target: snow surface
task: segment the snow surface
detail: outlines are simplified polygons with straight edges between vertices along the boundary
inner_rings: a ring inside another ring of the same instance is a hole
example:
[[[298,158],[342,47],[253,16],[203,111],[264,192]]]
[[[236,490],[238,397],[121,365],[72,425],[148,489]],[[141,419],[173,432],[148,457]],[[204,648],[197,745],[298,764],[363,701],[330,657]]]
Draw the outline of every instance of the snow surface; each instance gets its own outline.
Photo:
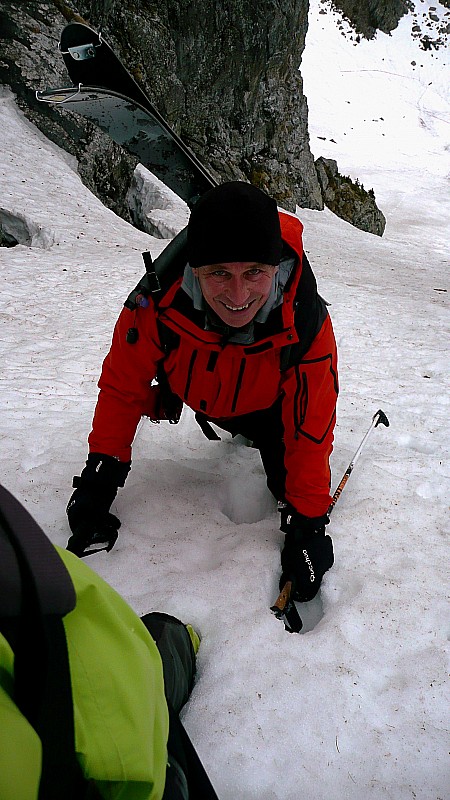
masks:
[[[446,675],[447,671],[446,534],[448,530],[448,274],[445,259],[450,238],[448,50],[423,51],[410,35],[412,16],[404,17],[395,33],[358,44],[338,31],[335,15],[322,15],[323,3],[312,0],[306,51],[301,66],[309,108],[313,154],[336,158],[341,171],[372,187],[388,222],[383,239],[359,231],[325,211],[298,210],[305,227],[305,242],[323,295],[328,299],[339,345],[341,392],[332,467],[336,486],[378,408],[384,409],[392,425],[374,431],[328,526],[334,540],[336,563],[324,580],[321,597],[301,609],[306,622],[304,635],[289,635],[268,609],[276,597],[282,536],[257,453],[228,437],[219,443],[206,441],[187,409],[177,427],[142,423],[134,444],[133,469],[113,508],[124,522],[114,551],[90,557],[88,563],[115,587],[139,613],[161,609],[193,623],[202,635],[196,687],[182,717],[222,800],[410,800],[443,800],[448,796]],[[141,250],[158,254],[167,243],[136,230],[109,211],[80,183],[75,163],[26,121],[6,88],[1,93],[3,145],[0,154],[1,207],[21,221],[25,244],[0,250],[2,301],[1,479],[39,521],[54,542],[64,546],[68,535],[65,510],[72,479],[84,462],[99,373],[122,302],[142,273]],[[430,3],[416,4],[428,13]]]

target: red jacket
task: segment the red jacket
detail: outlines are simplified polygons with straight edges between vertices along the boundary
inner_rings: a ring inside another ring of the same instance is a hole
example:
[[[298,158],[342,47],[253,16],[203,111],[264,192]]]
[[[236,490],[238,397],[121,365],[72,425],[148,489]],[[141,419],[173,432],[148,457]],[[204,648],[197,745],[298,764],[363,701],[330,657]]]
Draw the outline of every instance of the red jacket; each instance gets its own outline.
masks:
[[[302,225],[295,217],[280,213],[283,240],[295,251],[299,260],[289,281],[280,308],[278,329],[250,345],[224,344],[220,334],[200,328],[188,307],[193,305],[181,286],[181,278],[177,279],[156,307],[150,299],[150,306],[133,311],[123,308],[116,325],[110,351],[104,362],[99,384],[100,391],[89,441],[90,451],[104,453],[128,462],[131,457],[131,446],[141,415],[154,417],[154,393],[150,386],[161,360],[171,388],[189,407],[214,419],[231,418],[270,407],[281,396],[285,446],[286,498],[300,513],[311,517],[325,514],[331,500],[329,459],[332,447],[337,391],[337,352],[331,321],[327,313],[308,350],[298,363],[284,371],[280,371],[280,355],[287,345],[295,345],[301,336],[294,323],[294,307],[301,298],[301,291],[297,294],[302,273]],[[159,335],[157,319],[177,334],[176,343],[166,357]],[[134,345],[125,340],[129,327],[138,327],[139,339]],[[268,321],[262,327],[273,328]]]

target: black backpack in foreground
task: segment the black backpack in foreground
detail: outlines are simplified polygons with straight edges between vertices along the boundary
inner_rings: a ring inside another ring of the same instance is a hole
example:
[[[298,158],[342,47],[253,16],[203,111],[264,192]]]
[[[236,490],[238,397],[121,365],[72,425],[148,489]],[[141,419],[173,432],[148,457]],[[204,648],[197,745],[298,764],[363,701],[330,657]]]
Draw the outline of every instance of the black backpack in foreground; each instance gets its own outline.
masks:
[[[86,780],[76,759],[72,693],[69,662],[63,617],[75,608],[76,596],[71,578],[56,550],[35,521],[27,511],[4,487],[0,486],[0,629],[15,654],[14,667],[14,702],[38,735],[42,744],[42,767],[38,800],[86,800],[100,797],[94,783]]]

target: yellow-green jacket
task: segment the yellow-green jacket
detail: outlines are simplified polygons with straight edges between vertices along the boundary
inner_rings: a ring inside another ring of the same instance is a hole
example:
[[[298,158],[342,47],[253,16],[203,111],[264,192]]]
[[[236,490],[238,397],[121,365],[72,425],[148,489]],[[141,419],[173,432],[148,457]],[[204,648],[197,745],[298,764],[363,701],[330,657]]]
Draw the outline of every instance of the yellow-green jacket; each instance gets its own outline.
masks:
[[[164,692],[162,662],[155,643],[138,617],[121,597],[83,562],[68,552],[57,548],[59,553],[71,576],[77,596],[76,608],[64,618],[70,665],[74,708],[76,752],[84,774],[94,780],[102,796],[112,800],[161,800],[164,789],[167,759],[168,713]],[[37,734],[20,712],[13,701],[13,653],[5,638],[0,633],[0,800],[37,800],[41,766],[41,744]]]

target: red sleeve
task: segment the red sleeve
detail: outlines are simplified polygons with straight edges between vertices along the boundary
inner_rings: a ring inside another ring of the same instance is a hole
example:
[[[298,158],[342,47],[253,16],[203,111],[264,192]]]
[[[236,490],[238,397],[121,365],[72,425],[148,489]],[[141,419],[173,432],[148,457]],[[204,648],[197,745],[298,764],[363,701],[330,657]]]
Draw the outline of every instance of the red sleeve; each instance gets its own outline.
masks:
[[[88,438],[90,452],[98,452],[113,456],[124,462],[131,460],[131,447],[140,418],[143,414],[148,412],[152,398],[150,385],[156,374],[157,362],[163,357],[163,352],[160,348],[155,316],[152,304],[148,308],[135,311],[123,309],[116,324],[110,350],[103,363],[101,376],[98,384],[100,391],[94,415],[92,430]],[[129,328],[137,328],[139,333],[138,341],[134,344],[128,343],[126,339]]]
[[[285,436],[286,499],[298,512],[310,517],[320,516],[326,512],[331,501],[330,489],[331,479],[329,460],[332,450],[338,390],[337,353],[331,319],[327,316],[311,347],[300,363],[288,369],[283,379],[283,406],[282,411]]]

